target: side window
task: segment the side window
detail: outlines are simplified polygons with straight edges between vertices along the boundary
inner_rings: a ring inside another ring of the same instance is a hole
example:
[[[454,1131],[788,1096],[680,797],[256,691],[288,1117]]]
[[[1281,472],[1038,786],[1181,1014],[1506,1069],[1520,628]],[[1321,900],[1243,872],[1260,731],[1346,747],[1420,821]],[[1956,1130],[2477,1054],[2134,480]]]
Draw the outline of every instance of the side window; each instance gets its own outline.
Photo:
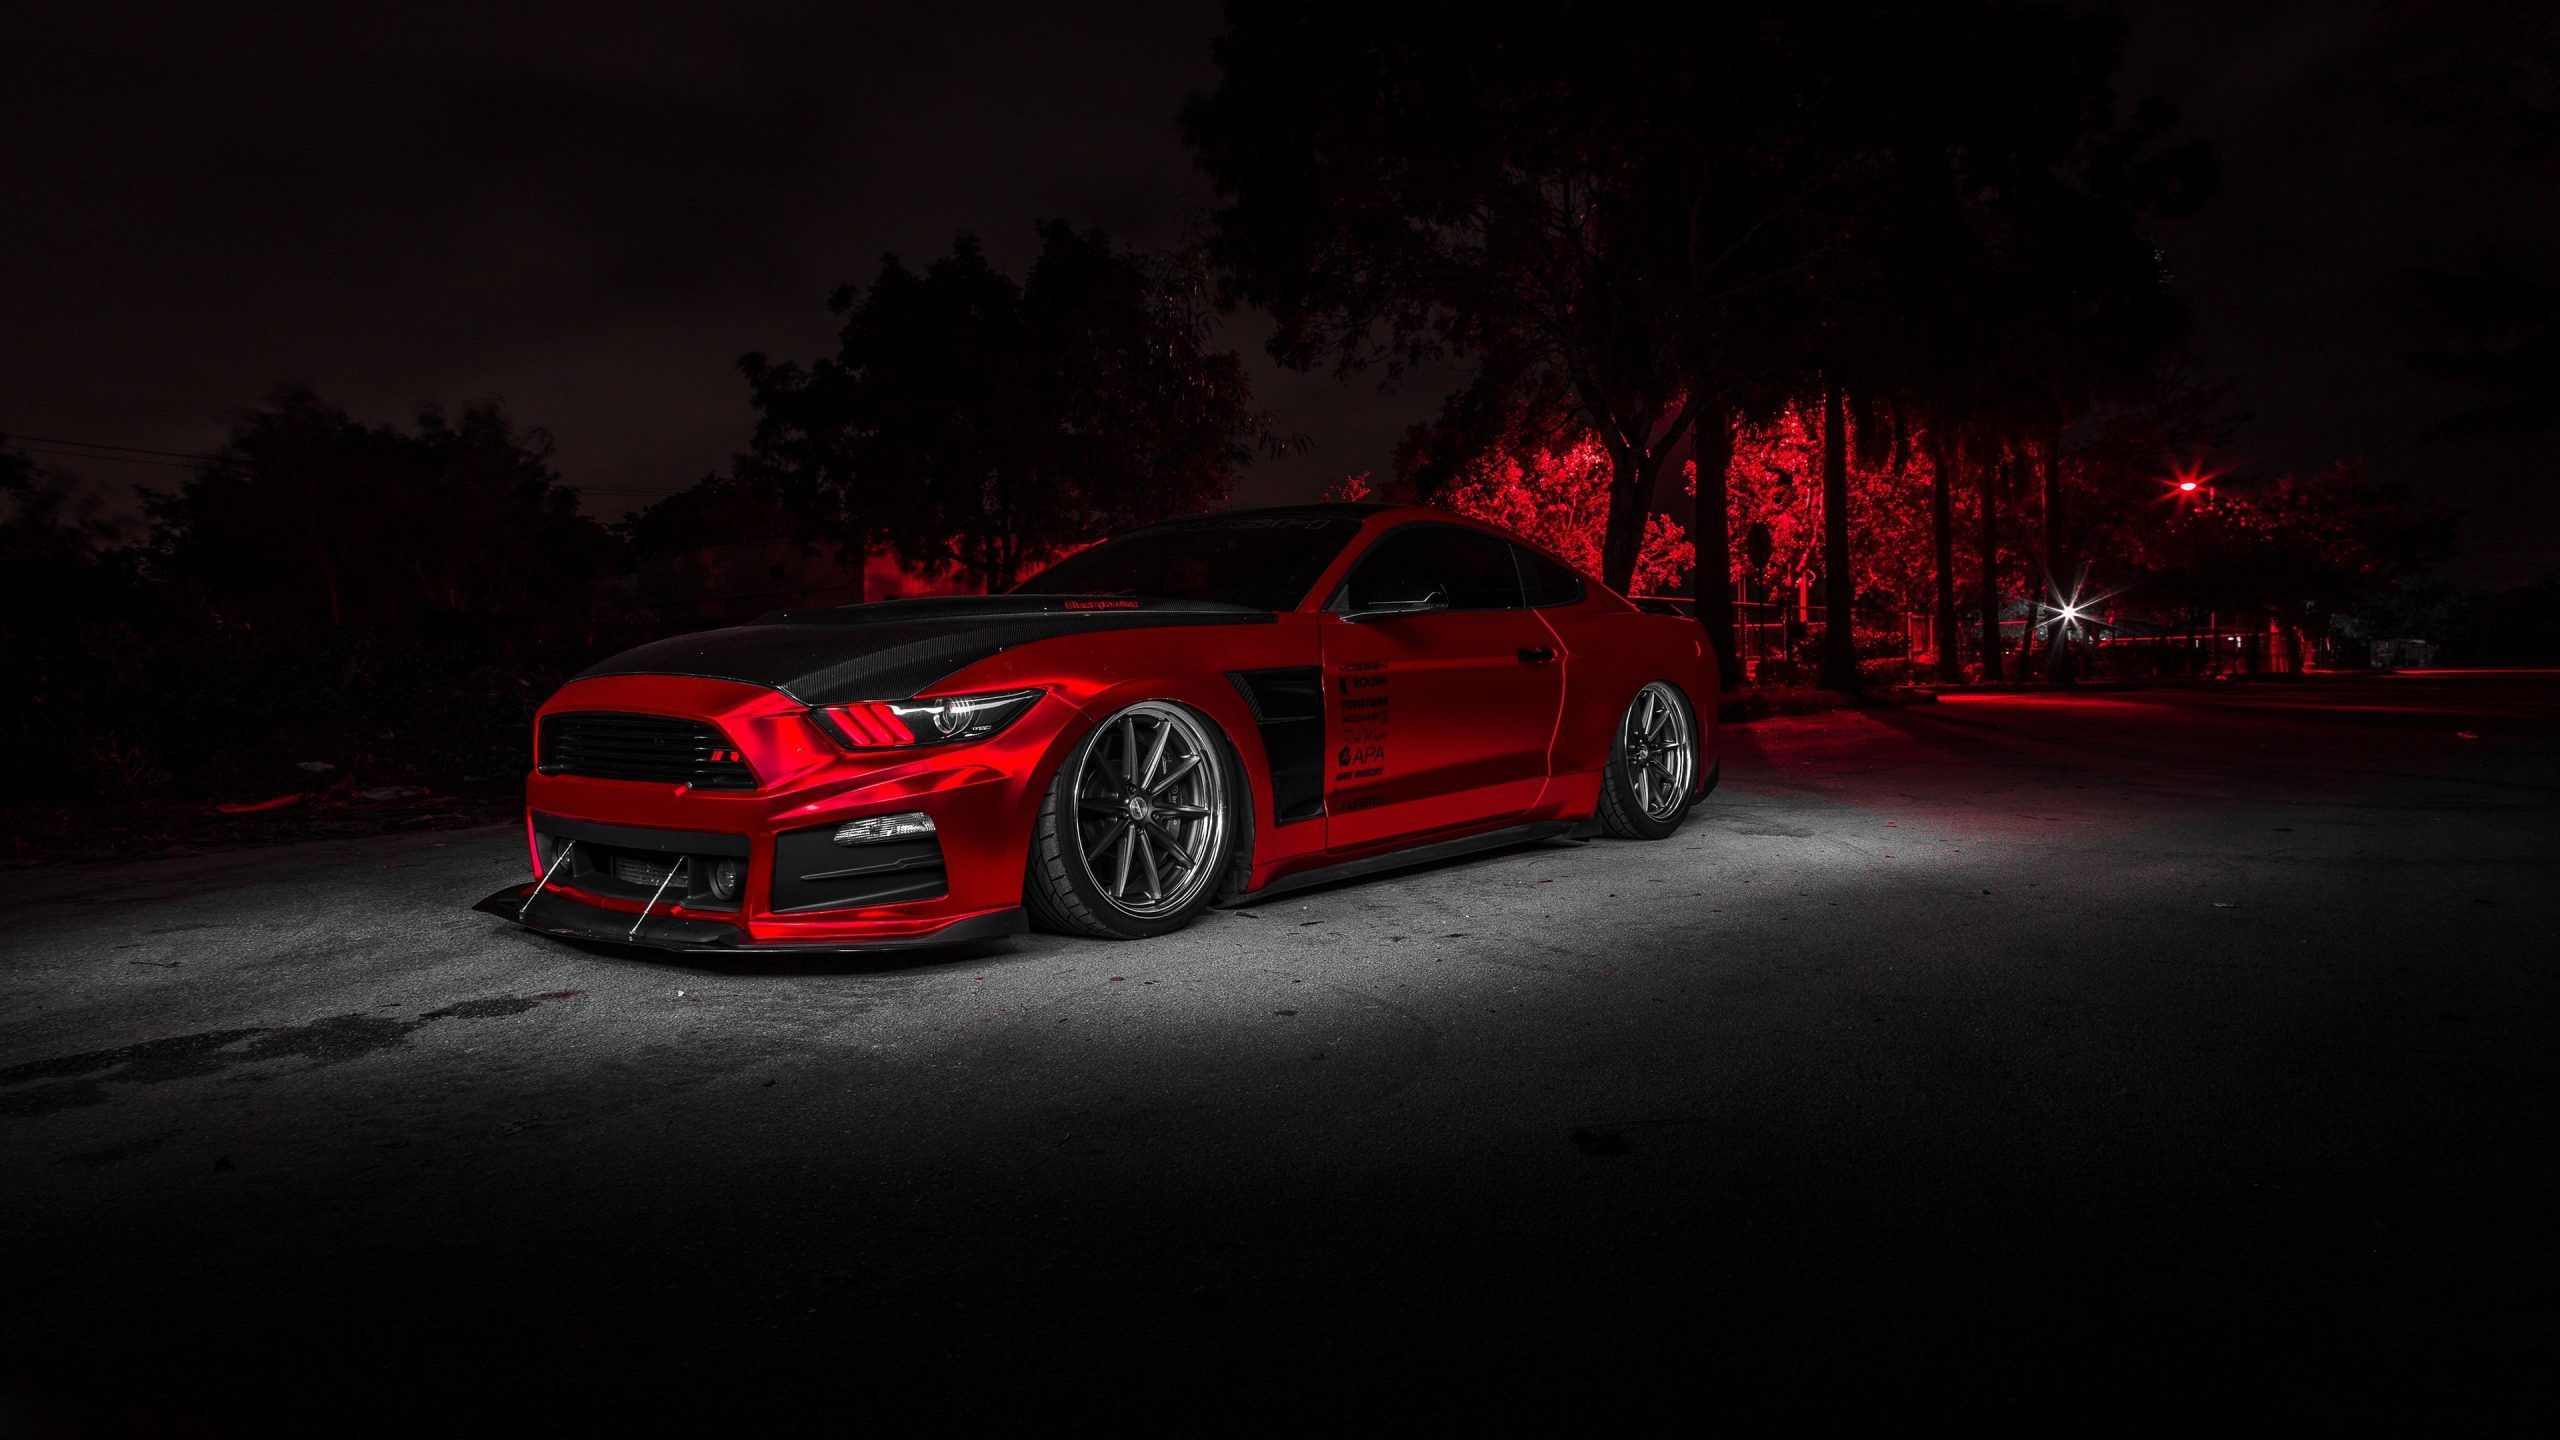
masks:
[[[1452,525],[1419,525],[1392,533],[1377,543],[1355,568],[1346,585],[1342,609],[1362,610],[1380,587],[1391,583],[1421,581],[1437,585],[1447,593],[1451,610],[1513,609],[1522,606],[1519,576],[1506,542],[1484,533]]]
[[[1525,547],[1514,546],[1529,606],[1543,607],[1572,604],[1583,597],[1583,580],[1575,572]]]

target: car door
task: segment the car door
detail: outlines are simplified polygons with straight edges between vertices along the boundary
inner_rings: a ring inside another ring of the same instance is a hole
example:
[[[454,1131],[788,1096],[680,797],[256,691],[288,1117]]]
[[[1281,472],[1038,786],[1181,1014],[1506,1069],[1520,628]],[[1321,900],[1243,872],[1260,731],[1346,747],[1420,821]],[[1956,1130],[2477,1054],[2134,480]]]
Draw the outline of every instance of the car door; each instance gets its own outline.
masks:
[[[1507,541],[1458,525],[1423,523],[1390,531],[1355,564],[1322,625],[1328,732],[1327,847],[1339,851],[1495,823],[1531,808],[1546,785],[1548,750],[1563,692],[1554,635],[1523,601],[1521,584]],[[1435,592],[1446,607],[1411,613],[1381,613],[1375,601]]]

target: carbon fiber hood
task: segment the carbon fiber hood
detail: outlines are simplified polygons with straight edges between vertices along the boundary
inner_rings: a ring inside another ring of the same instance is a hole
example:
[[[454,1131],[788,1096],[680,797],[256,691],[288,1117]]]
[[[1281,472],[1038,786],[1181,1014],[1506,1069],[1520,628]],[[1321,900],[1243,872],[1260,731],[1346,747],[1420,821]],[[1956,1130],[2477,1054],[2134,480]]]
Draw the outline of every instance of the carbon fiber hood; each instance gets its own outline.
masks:
[[[819,610],[776,612],[744,625],[691,633],[635,647],[591,667],[578,678],[659,674],[728,680],[774,688],[808,705],[907,698],[987,656],[1036,641],[1095,631],[1274,623],[1271,612],[1209,602],[1042,595],[997,595],[902,600]]]

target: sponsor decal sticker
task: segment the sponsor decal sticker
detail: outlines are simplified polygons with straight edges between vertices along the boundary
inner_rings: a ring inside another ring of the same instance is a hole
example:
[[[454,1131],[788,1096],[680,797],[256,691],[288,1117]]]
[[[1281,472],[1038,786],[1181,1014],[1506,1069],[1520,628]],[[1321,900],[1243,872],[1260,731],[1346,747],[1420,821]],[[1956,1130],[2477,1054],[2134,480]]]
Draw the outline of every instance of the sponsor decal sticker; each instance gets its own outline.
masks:
[[[1388,770],[1391,700],[1388,671],[1383,663],[1368,662],[1343,666],[1334,676],[1329,730],[1333,741],[1333,788],[1338,796],[1334,808],[1345,814],[1385,803],[1380,788]]]

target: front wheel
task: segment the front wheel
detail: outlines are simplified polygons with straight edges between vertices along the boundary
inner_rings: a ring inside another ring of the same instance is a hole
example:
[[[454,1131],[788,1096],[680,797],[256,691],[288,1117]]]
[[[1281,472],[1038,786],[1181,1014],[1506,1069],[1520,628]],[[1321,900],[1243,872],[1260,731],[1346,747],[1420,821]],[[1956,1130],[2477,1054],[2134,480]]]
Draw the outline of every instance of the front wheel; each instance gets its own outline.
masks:
[[[1685,697],[1670,682],[1656,681],[1644,685],[1632,699],[1615,735],[1602,779],[1598,816],[1609,833],[1620,838],[1651,840],[1665,839],[1678,829],[1695,797],[1698,759],[1698,727]]]
[[[1210,903],[1244,815],[1241,780],[1222,739],[1208,720],[1183,705],[1145,700],[1110,715],[1070,753],[1044,798],[1035,831],[1024,892],[1032,912],[1052,928],[1103,938],[1140,939],[1180,929]]]

